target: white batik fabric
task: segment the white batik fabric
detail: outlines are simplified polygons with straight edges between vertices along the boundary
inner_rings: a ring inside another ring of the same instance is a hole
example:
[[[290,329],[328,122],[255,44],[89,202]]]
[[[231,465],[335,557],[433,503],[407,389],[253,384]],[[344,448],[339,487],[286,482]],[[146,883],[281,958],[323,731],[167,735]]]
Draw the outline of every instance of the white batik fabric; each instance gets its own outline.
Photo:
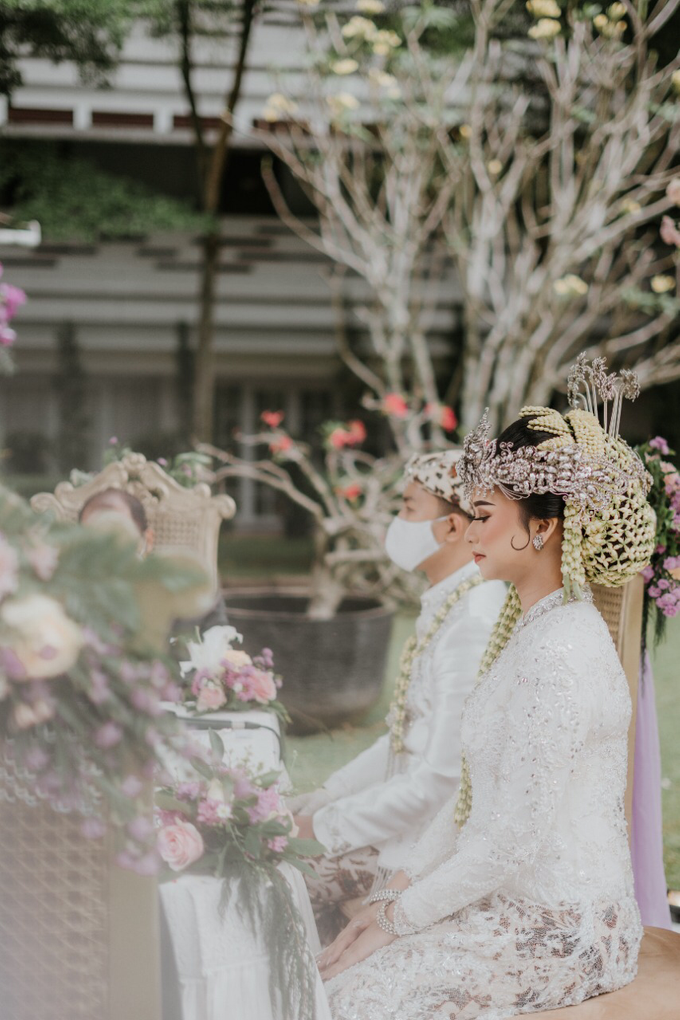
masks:
[[[480,662],[507,591],[501,581],[489,581],[468,590],[454,606],[427,648],[414,660],[407,697],[407,718],[404,736],[404,751],[394,756],[390,752],[390,737],[387,733],[355,759],[329,777],[323,787],[328,802],[313,813],[314,834],[327,848],[328,857],[339,857],[368,846],[378,849],[381,870],[395,870],[444,804],[458,788],[461,755],[460,722],[463,705],[476,680]],[[422,597],[422,608],[416,624],[417,636],[424,637],[440,609],[458,586],[479,574],[476,565],[469,563],[426,591]]]
[[[454,797],[414,847],[406,868],[413,882],[395,909],[395,923],[403,934],[391,944],[329,982],[327,989],[334,1020],[505,1020],[516,1015],[567,1006],[625,985],[635,976],[642,929],[635,899],[624,809],[627,768],[627,736],[631,707],[627,681],[604,621],[592,604],[577,601],[564,605],[561,589],[538,602],[519,622],[506,648],[466,701],[461,736],[472,779],[472,813],[459,834],[453,824]]]

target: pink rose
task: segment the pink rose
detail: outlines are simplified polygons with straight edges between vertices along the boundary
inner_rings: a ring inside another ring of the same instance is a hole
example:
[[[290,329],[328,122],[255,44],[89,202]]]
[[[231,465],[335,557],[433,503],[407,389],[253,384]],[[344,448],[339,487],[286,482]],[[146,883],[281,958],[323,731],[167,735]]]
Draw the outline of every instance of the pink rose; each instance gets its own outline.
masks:
[[[271,673],[263,671],[254,671],[249,678],[250,682],[250,687],[254,700],[264,704],[276,698],[277,690],[275,682]]]
[[[198,695],[196,707],[198,712],[211,711],[217,710],[226,703],[226,696],[222,687],[213,684],[207,683],[201,689]]]
[[[163,861],[167,863],[173,871],[181,871],[196,861],[200,859],[204,852],[204,844],[201,834],[191,822],[179,820],[173,824],[161,828],[158,834],[157,841],[158,851]]]

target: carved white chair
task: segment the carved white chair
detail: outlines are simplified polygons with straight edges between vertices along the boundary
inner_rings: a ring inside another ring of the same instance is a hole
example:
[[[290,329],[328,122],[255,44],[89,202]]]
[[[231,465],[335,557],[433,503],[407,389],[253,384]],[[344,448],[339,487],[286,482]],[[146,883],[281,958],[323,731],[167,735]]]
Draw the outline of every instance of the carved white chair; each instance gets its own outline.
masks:
[[[31,507],[38,512],[52,512],[57,519],[75,521],[83,505],[96,493],[108,488],[122,489],[137,497],[144,506],[150,525],[154,532],[156,550],[185,550],[196,556],[209,575],[215,595],[219,587],[217,557],[220,525],[222,521],[233,517],[236,509],[233,499],[226,495],[213,496],[207,483],[199,483],[191,488],[183,487],[167,474],[158,463],[147,461],[142,454],[132,453],[121,460],[110,464],[91,480],[79,487],[67,482],[58,483],[54,493],[39,493],[31,498]]]
[[[114,864],[112,846],[83,838],[78,817],[54,812],[49,806],[0,801],[0,1010],[2,1020],[145,1020],[161,1020],[158,899],[155,880],[124,871]],[[205,483],[184,489],[155,464],[135,453],[107,466],[98,476],[79,488],[63,481],[52,493],[37,494],[31,502],[34,511],[50,511],[60,520],[76,520],[83,504],[97,492],[113,486],[136,495],[145,507],[159,550],[186,550],[200,560],[218,593],[217,548],[220,523],[234,515],[235,505],[229,496],[213,496]]]
[[[579,1005],[518,1016],[514,1020],[604,1020],[678,1020],[680,1016],[680,935],[657,928],[645,928],[636,979],[623,989],[592,998]],[[633,775],[637,695],[639,678],[642,614],[644,586],[640,575],[619,589],[593,586],[595,602],[607,624],[629,682],[633,711],[629,733],[628,782],[626,797],[626,814],[630,830],[632,811]]]

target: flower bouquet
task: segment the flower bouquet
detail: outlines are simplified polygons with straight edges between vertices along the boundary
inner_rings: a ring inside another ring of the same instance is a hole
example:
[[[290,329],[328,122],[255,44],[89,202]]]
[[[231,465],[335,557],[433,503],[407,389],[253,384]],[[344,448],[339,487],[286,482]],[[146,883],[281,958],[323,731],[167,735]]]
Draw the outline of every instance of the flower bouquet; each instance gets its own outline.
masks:
[[[142,873],[152,873],[157,867],[153,828],[143,794],[163,749],[186,755],[185,738],[177,720],[163,711],[162,701],[178,696],[165,651],[148,640],[158,622],[166,633],[178,605],[194,608],[196,590],[206,588],[202,573],[156,557],[140,562],[134,541],[122,534],[97,533],[75,526],[53,524],[35,516],[19,498],[0,486],[0,796],[34,805],[43,800],[59,811],[80,813],[84,836],[101,837],[111,821],[125,834],[118,862]]]
[[[194,642],[187,642],[187,652],[189,659],[180,663],[180,670],[188,682],[183,693],[183,702],[196,713],[265,709],[278,715],[282,722],[289,722],[289,715],[277,696],[282,681],[273,671],[273,659],[271,650],[266,648],[259,655],[252,658],[244,651],[233,647],[234,642],[242,642],[242,636],[232,626],[215,626],[208,630]]]
[[[648,499],[656,512],[656,547],[649,566],[642,571],[645,582],[644,635],[650,611],[654,610],[654,629],[655,643],[663,638],[666,621],[680,612],[680,580],[675,575],[680,567],[680,475],[676,466],[667,459],[675,455],[664,438],[658,436],[637,448],[653,480]]]
[[[304,857],[319,855],[325,849],[315,840],[297,839],[294,822],[279,793],[277,771],[257,776],[223,765],[224,747],[217,733],[210,731],[212,760],[191,759],[198,779],[159,789],[156,796],[157,850],[166,867],[162,878],[174,878],[182,872],[210,875],[223,880],[219,908],[223,916],[233,900],[240,916],[265,940],[271,963],[270,985],[272,997],[283,996],[282,1016],[314,1020],[316,967],[290,886],[277,866],[285,861],[302,872],[315,873]]]

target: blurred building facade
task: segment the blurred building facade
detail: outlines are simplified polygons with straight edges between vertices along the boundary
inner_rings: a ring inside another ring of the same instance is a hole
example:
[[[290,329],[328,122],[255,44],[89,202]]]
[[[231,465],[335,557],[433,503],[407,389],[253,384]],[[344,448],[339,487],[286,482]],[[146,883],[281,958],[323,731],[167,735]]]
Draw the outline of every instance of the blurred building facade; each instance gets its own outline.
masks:
[[[197,321],[200,256],[197,236],[175,233],[108,243],[44,243],[34,251],[0,246],[7,279],[25,289],[30,299],[18,317],[17,376],[0,383],[0,444],[16,447],[15,469],[54,472],[54,442],[59,433],[61,372],[57,334],[68,329],[78,350],[84,376],[84,416],[88,424],[84,468],[97,468],[110,436],[158,450],[183,428],[188,399],[186,363]],[[332,266],[282,225],[272,210],[259,174],[262,151],[248,134],[276,85],[275,67],[284,71],[294,88],[302,41],[292,3],[271,7],[256,26],[237,116],[235,145],[223,193],[223,243],[220,257],[215,344],[218,378],[215,441],[226,445],[237,428],[250,433],[263,409],[284,409],[290,431],[312,437],[323,419],[343,414],[343,393],[351,383],[338,358],[335,337],[338,323],[326,278]],[[107,88],[84,87],[74,66],[35,59],[22,61],[23,86],[0,109],[0,134],[6,138],[54,140],[64,154],[87,158],[113,173],[130,176],[166,194],[189,199],[195,192],[195,156],[176,55],[170,42],[149,37],[140,27],[128,40]],[[199,111],[208,130],[217,123],[230,82],[235,40],[204,43],[198,62]],[[244,479],[236,492],[241,526],[274,523],[272,494],[259,493]],[[455,294],[444,293],[433,325],[433,342],[446,357],[457,325]],[[360,280],[349,279],[343,329],[362,332],[353,307],[365,298]],[[309,212],[293,181],[281,174],[280,183],[299,213]]]

